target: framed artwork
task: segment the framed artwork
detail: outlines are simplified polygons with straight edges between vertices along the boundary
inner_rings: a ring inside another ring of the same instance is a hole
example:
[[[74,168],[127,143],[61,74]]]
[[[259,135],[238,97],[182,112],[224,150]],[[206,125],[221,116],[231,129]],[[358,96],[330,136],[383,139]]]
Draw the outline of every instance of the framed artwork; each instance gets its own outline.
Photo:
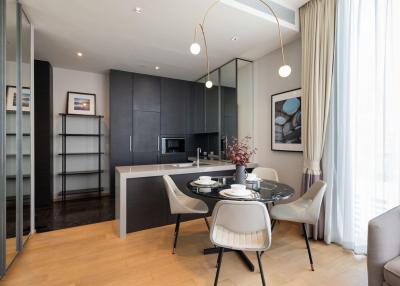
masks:
[[[71,92],[71,91],[67,93],[67,114],[90,115],[96,115],[96,95],[91,93]]]
[[[16,111],[16,95],[17,91],[16,86],[10,86],[10,85],[6,87],[6,96],[7,100],[6,109],[10,111]],[[22,103],[22,111],[25,111],[29,112],[31,108],[31,93],[30,88],[26,87],[22,87],[21,101]]]
[[[271,98],[271,124],[272,122],[271,131],[271,149],[275,151],[284,151],[301,152],[303,151],[302,138],[302,123],[301,119],[302,107],[302,91],[299,87],[299,89],[292,90],[272,95]]]

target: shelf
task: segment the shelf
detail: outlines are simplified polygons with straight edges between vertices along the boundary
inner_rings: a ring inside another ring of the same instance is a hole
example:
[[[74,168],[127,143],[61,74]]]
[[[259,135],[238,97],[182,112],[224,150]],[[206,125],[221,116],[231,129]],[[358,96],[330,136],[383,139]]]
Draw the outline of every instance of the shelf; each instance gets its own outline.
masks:
[[[84,171],[71,171],[58,173],[58,175],[62,176],[75,175],[80,175],[93,174],[97,174],[104,173],[104,170],[86,170]]]
[[[7,157],[16,157],[16,154],[6,154]],[[28,154],[24,154],[21,156],[25,157],[29,157],[32,155]]]
[[[78,136],[85,137],[95,137],[104,136],[104,134],[91,134],[75,133],[59,133],[60,136],[76,136],[80,137]]]
[[[7,110],[7,114],[16,114],[16,111],[12,110]],[[30,114],[30,111],[22,111],[22,114]]]
[[[7,180],[14,180],[16,179],[16,175],[7,175]],[[29,179],[30,177],[30,175],[29,174],[25,174],[24,176],[23,174],[23,179]]]
[[[94,118],[104,118],[104,116],[102,115],[89,115],[77,114],[73,114],[59,113],[60,116],[73,117],[79,117]]]
[[[7,136],[16,136],[16,133],[6,133]],[[21,135],[26,136],[30,136],[30,133],[24,133]]]
[[[59,153],[58,155],[62,156],[63,155],[71,156],[80,155],[101,155],[105,153],[103,152],[79,152],[75,153]]]
[[[99,188],[86,188],[88,189],[83,189],[67,190],[65,194],[67,196],[72,195],[76,195],[92,193],[97,193],[99,192]],[[58,196],[62,196],[63,195],[62,192],[58,192]],[[104,190],[104,188],[100,188],[100,192],[103,192]]]

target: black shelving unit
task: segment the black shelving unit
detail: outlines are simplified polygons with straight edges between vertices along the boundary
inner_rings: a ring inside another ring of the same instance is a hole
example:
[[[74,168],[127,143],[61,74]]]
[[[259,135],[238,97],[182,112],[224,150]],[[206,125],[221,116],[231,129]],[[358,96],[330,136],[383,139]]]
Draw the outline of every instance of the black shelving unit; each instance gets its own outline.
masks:
[[[58,154],[62,159],[62,170],[58,174],[62,179],[62,188],[58,195],[62,197],[62,201],[66,201],[68,195],[69,196],[80,195],[96,193],[100,196],[104,189],[101,184],[102,174],[105,170],[102,170],[101,159],[104,153],[101,149],[101,139],[104,134],[101,133],[101,123],[104,116],[100,115],[80,115],[61,113],[59,114],[62,118],[62,130],[59,134],[62,139],[62,151]],[[93,118],[98,120],[98,133],[67,133],[67,118],[70,117]],[[98,140],[98,150],[95,152],[67,152],[67,137],[96,137]],[[89,170],[67,171],[66,163],[69,156],[98,156],[98,168],[93,170]],[[67,190],[66,184],[67,178],[71,176],[83,176],[86,175],[98,175],[98,183],[97,187],[91,188],[73,189]]]

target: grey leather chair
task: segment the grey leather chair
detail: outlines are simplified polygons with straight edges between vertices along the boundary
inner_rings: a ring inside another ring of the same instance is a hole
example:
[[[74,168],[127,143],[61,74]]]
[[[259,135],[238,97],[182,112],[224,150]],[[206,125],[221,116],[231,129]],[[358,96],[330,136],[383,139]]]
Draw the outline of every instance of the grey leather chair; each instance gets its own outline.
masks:
[[[320,210],[325,192],[326,188],[326,183],[323,181],[316,181],[304,195],[297,200],[293,202],[286,204],[282,204],[272,207],[271,212],[271,217],[275,220],[280,220],[300,223],[302,226],[309,257],[312,272],[314,268],[311,250],[309,243],[307,231],[305,224],[309,224],[313,225],[317,224],[319,218]]]
[[[400,286],[400,206],[399,206],[371,220],[368,227],[368,254],[367,258],[368,278],[368,286]]]
[[[165,187],[169,201],[170,208],[171,214],[177,214],[177,219],[175,229],[173,248],[173,254],[175,254],[180,224],[181,214],[204,214],[206,215],[209,211],[207,204],[201,200],[190,197],[180,191],[170,176],[164,174],[163,178]],[[209,229],[209,225],[206,217],[204,217],[208,229]]]
[[[255,167],[257,168],[253,169],[252,173],[254,173],[258,176],[257,177],[265,180],[269,180],[279,182],[278,174],[276,170],[271,168],[261,167]]]
[[[213,213],[213,218],[210,233],[210,238],[212,243],[219,248],[219,253],[217,261],[217,270],[214,285],[217,286],[224,250],[225,248],[244,251],[252,251],[256,252],[261,275],[262,283],[265,286],[265,282],[260,253],[268,249],[271,244],[271,229],[270,218],[265,204],[254,201],[227,201],[223,200],[218,202],[215,207]]]

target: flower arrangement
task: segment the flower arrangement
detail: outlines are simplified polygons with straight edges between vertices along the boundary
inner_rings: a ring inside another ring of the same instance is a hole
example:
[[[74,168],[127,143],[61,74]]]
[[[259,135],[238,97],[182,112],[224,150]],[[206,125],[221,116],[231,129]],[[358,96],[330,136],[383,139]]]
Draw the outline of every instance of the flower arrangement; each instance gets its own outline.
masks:
[[[255,154],[257,150],[256,148],[251,148],[249,142],[251,138],[251,137],[247,136],[240,140],[236,138],[233,138],[233,144],[230,146],[228,146],[228,152],[229,158],[233,164],[237,165],[238,166],[243,166],[249,163],[251,156]]]

